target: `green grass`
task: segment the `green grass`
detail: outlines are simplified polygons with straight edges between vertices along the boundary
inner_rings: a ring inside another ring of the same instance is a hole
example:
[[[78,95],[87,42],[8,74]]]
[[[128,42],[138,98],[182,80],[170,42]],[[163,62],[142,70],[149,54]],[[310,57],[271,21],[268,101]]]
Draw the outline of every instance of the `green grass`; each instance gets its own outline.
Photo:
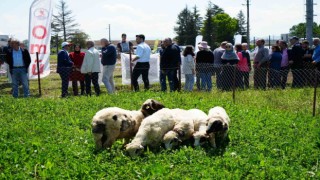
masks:
[[[0,115],[1,119],[0,134],[0,179],[161,179],[320,179],[320,174],[319,170],[320,150],[319,104],[317,108],[317,117],[312,117],[312,89],[295,89],[282,91],[273,90],[269,91],[256,91],[250,90],[237,92],[236,103],[232,103],[231,92],[223,92],[214,91],[210,93],[162,93],[154,91],[133,93],[129,92],[120,92],[114,95],[104,95],[97,97],[73,97],[65,99],[53,98],[42,98],[16,99],[6,96],[0,98]],[[230,141],[226,148],[219,148],[215,150],[206,146],[194,149],[188,146],[181,147],[177,150],[167,151],[161,148],[145,152],[143,156],[131,159],[122,148],[123,142],[118,140],[110,151],[96,152],[90,126],[93,115],[99,110],[105,107],[116,106],[128,109],[138,109],[143,101],[148,98],[155,98],[170,108],[198,108],[206,112],[212,107],[219,105],[225,107],[231,119],[231,124],[229,134]]]

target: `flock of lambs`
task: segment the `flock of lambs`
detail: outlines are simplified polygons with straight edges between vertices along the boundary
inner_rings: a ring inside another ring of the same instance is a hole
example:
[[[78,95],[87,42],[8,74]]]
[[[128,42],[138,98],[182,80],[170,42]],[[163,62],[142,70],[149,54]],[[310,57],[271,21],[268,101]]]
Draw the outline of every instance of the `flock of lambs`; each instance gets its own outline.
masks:
[[[152,99],[148,99],[143,104],[140,110],[136,111],[127,110],[116,107],[111,107],[103,109],[97,112],[93,118],[92,123],[92,131],[97,149],[107,148],[111,148],[112,144],[118,139],[125,139],[125,147],[130,156],[135,156],[141,154],[146,146],[153,147],[158,147],[163,143],[167,150],[177,146],[182,142],[186,140],[193,139],[194,146],[200,146],[200,140],[207,139],[212,147],[216,149],[216,138],[221,137],[223,141],[227,136],[230,120],[225,110],[221,107],[215,107],[209,110],[208,115],[202,111],[198,109],[182,110],[184,109],[169,109],[164,107],[164,105],[157,101]],[[129,142],[133,137],[133,141]]]

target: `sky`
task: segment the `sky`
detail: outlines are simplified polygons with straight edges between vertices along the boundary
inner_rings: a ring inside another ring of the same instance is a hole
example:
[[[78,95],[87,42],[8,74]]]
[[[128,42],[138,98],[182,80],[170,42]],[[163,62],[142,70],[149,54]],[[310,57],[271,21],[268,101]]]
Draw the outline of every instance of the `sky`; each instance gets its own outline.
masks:
[[[81,25],[77,28],[88,34],[92,40],[98,40],[102,38],[108,38],[109,34],[108,26],[110,25],[111,40],[119,40],[122,33],[126,33],[129,39],[133,40],[136,34],[145,34],[146,39],[162,39],[168,37],[175,37],[176,35],[173,29],[176,23],[178,15],[186,6],[190,9],[196,5],[200,11],[201,16],[204,17],[209,0],[163,0],[159,1],[149,0],[90,0],[65,0],[70,11],[72,9],[76,22]],[[251,38],[264,38],[268,36],[277,37],[284,33],[288,33],[290,28],[294,25],[305,21],[305,0],[251,0],[250,13],[250,28]],[[34,0],[1,0],[0,9],[0,35],[10,35],[20,40],[24,40],[28,38],[29,7]],[[246,15],[246,0],[211,0],[211,2],[219,6],[232,17],[236,17],[241,9]],[[320,4],[315,6],[314,11],[320,13]],[[315,16],[315,22],[319,23],[319,17]],[[60,0],[54,0],[56,5]],[[52,12],[56,14],[56,7]],[[313,2],[318,4],[317,0]]]

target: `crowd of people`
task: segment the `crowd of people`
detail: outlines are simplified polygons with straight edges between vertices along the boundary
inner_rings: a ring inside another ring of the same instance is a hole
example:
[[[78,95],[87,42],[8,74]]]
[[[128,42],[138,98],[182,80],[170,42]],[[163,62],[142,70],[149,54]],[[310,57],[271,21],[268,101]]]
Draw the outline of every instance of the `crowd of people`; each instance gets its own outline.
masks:
[[[276,44],[272,46],[271,51],[265,47],[265,42],[262,38],[256,41],[256,48],[251,59],[249,48],[246,43],[233,45],[226,41],[221,43],[220,46],[212,51],[210,47],[206,41],[199,42],[197,51],[192,45],[187,45],[182,52],[179,46],[173,42],[172,38],[166,38],[161,42],[160,59],[160,81],[161,91],[167,91],[167,80],[168,82],[170,91],[179,91],[181,86],[181,76],[181,64],[185,79],[184,91],[193,91],[195,83],[197,90],[203,91],[211,91],[213,87],[212,77],[216,77],[216,85],[217,89],[228,91],[234,88],[244,89],[249,88],[249,80],[250,72],[254,69],[253,75],[254,85],[255,89],[278,88],[285,89],[287,84],[290,69],[292,73],[292,87],[298,87],[313,86],[318,75],[314,71],[317,67],[320,71],[320,39],[314,38],[313,42],[314,48],[311,48],[308,41],[304,41],[300,42],[298,37],[291,37],[290,42],[291,48],[288,48],[288,43],[283,40],[278,40]],[[66,97],[69,95],[68,90],[70,80],[72,83],[73,95],[91,95],[91,84],[93,84],[94,91],[97,96],[101,93],[98,81],[101,70],[100,66],[102,65],[102,80],[108,93],[111,94],[115,92],[115,86],[113,74],[115,69],[117,59],[121,53],[133,53],[133,43],[126,40],[126,34],[121,34],[122,39],[116,46],[104,38],[100,40],[102,46],[101,53],[96,49],[93,41],[87,41],[86,46],[87,51],[83,53],[81,45],[63,42],[57,58],[57,72],[60,76],[61,80],[61,97]],[[31,60],[28,50],[21,46],[19,41],[10,39],[7,47],[2,48],[2,53],[6,56],[0,63],[6,62],[9,66],[10,74],[12,77],[12,93],[13,97],[18,97],[18,88],[20,84],[23,86],[24,98],[30,95],[28,79],[28,70]],[[145,41],[145,37],[142,33],[136,36],[137,47],[134,58],[132,60],[133,69],[131,82],[135,91],[139,91],[138,77],[142,76],[145,91],[150,88],[149,80],[149,76],[151,48]],[[73,51],[69,53],[71,45],[73,47]],[[78,84],[80,84],[80,94],[78,88]]]

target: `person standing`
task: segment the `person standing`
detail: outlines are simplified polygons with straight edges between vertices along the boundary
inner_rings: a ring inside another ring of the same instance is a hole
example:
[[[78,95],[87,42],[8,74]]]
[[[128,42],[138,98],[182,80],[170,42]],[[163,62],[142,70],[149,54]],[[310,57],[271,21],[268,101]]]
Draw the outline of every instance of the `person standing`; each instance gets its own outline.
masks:
[[[265,45],[265,39],[260,39],[256,41],[256,44],[258,48],[258,52],[256,54],[254,58],[254,69],[255,67],[254,76],[254,88],[257,89],[261,89],[265,90],[266,88],[267,72],[269,57],[269,50],[263,46]]]
[[[295,88],[303,87],[304,86],[304,82],[302,74],[303,65],[303,61],[302,58],[304,55],[304,53],[298,37],[295,36],[290,39],[290,44],[292,45],[291,54],[291,60],[290,58],[289,63],[291,66],[292,74],[293,76],[292,87]]]
[[[117,44],[117,48],[118,56],[119,58],[121,53],[126,53],[133,52],[133,43],[131,42],[126,40],[127,36],[124,32],[121,36],[122,40]]]
[[[168,77],[170,92],[178,90],[178,84],[179,82],[177,76],[177,69],[179,68],[181,61],[180,48],[172,43],[172,39],[171,38],[167,38],[162,41],[165,47],[165,48],[161,56],[160,63],[160,83],[162,92],[167,90],[166,83],[166,77]]]
[[[275,45],[273,46],[272,47],[272,53],[270,56],[270,63],[269,80],[269,84],[271,88],[277,88],[281,87],[280,74],[281,66],[282,56],[281,51],[279,46]]]
[[[242,88],[240,89],[249,88],[249,73],[251,69],[250,57],[248,53],[246,51],[246,45],[237,44],[235,47],[237,55],[238,55],[239,59],[239,61],[237,65],[236,78],[236,86]]]
[[[197,45],[203,50],[198,51],[196,57],[196,72],[199,73],[200,77],[201,90],[210,91],[212,90],[212,80],[211,78],[212,74],[211,70],[213,66],[214,60],[214,56],[208,45],[206,41],[202,41],[201,44]]]
[[[228,91],[232,89],[232,87],[236,85],[235,82],[234,83],[236,77],[233,76],[235,76],[236,66],[239,61],[239,57],[238,56],[234,50],[233,46],[231,43],[227,43],[225,47],[226,49],[221,58],[222,58],[222,68],[221,72],[222,84],[222,90]]]
[[[313,41],[313,43],[315,47],[314,52],[312,57],[313,61],[312,62],[317,68],[316,74],[317,78],[318,84],[320,84],[320,40],[319,38],[315,38]]]
[[[221,76],[221,72],[222,60],[221,58],[223,54],[225,51],[225,47],[228,42],[226,41],[225,41],[220,44],[220,47],[216,48],[213,52],[214,56],[214,73],[216,77],[216,84],[218,89],[221,89],[222,87]]]
[[[97,96],[101,95],[100,94],[100,89],[98,81],[99,77],[100,69],[100,57],[99,52],[94,46],[94,42],[92,41],[87,41],[87,43],[86,44],[88,49],[86,53],[85,54],[84,60],[81,69],[81,73],[85,74],[85,78],[86,94],[91,96],[91,82],[94,86],[94,89]]]
[[[103,74],[102,81],[104,84],[109,94],[111,94],[115,92],[114,78],[113,74],[115,69],[117,57],[117,54],[116,47],[107,40],[108,39],[103,38],[102,40],[101,38],[102,51],[101,49],[102,55],[101,62],[103,66]]]
[[[24,97],[29,97],[30,95],[29,85],[28,78],[28,69],[30,65],[31,61],[31,58],[29,53],[28,50],[20,48],[20,42],[17,40],[11,40],[11,44],[12,46],[11,48],[7,50],[6,58],[7,64],[8,62],[10,72],[12,79],[12,88],[13,90],[12,94],[14,98],[18,98],[19,94],[18,85],[19,87],[19,81],[22,85],[23,89]]]
[[[132,75],[132,83],[135,91],[139,91],[139,87],[138,80],[139,76],[142,75],[142,79],[144,83],[144,87],[146,91],[147,90],[149,89],[149,80],[148,75],[150,67],[149,60],[150,62],[151,49],[148,44],[145,43],[145,36],[142,34],[138,34],[140,35],[136,35],[136,41],[138,45],[137,48],[136,53],[136,57],[131,61],[133,62],[137,61],[136,65],[134,67]]]
[[[190,91],[190,93],[193,89],[194,83],[195,67],[194,56],[195,58],[194,50],[193,46],[189,45],[188,47],[187,45],[183,53],[184,58],[183,59],[184,63],[183,64],[183,71],[185,75],[185,86],[184,90],[186,91]]]
[[[280,76],[281,88],[284,89],[286,88],[286,86],[289,70],[289,59],[290,51],[288,50],[288,46],[286,41],[280,40],[279,44],[282,54],[281,67],[280,72]]]
[[[312,50],[309,46],[309,42],[306,40],[304,40],[301,45],[302,45],[303,52],[304,54],[302,58],[303,60],[303,70],[301,70],[304,82],[305,85],[313,87],[312,86],[315,84],[313,83],[315,78],[314,73],[315,68],[316,68],[312,62],[313,48]]]
[[[69,81],[69,77],[72,71],[73,62],[72,62],[70,57],[69,56],[68,52],[70,44],[68,42],[64,42],[61,44],[62,50],[59,51],[58,56],[57,68],[57,72],[60,76],[62,85],[61,88],[61,97],[64,98],[68,95],[68,89]]]
[[[80,95],[78,93],[78,80],[80,83],[81,95],[84,95],[85,93],[85,87],[84,76],[81,72],[81,66],[82,66],[85,54],[84,52],[81,52],[81,46],[79,45],[74,45],[74,52],[70,52],[69,56],[74,64],[73,67],[72,71],[70,75],[70,81],[72,81],[72,86],[74,95],[76,96]]]

